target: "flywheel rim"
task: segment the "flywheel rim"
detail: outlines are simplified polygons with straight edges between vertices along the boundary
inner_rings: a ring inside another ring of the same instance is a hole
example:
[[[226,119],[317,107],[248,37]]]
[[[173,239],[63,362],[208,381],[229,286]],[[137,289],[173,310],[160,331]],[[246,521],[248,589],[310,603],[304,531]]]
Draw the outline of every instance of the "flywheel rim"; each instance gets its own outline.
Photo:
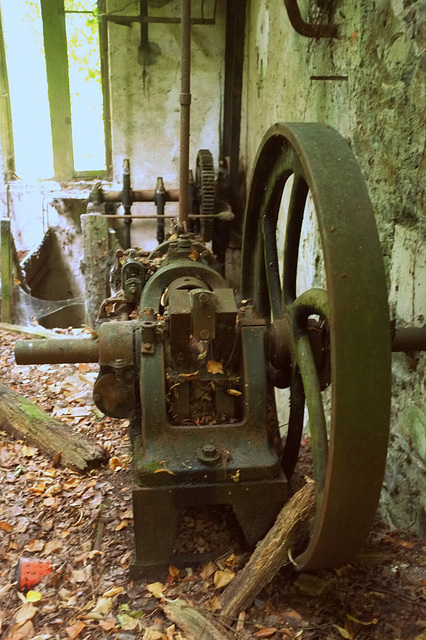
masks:
[[[314,379],[312,355],[307,334],[307,318],[312,312],[326,317],[329,324],[332,389],[332,403],[330,440],[325,451],[320,429],[318,456],[325,458],[325,469],[315,471],[317,485],[324,484],[317,491],[317,510],[310,541],[305,551],[295,560],[299,569],[317,569],[346,564],[357,553],[369,530],[377,507],[385,467],[390,411],[390,331],[385,278],[380,246],[372,208],[361,172],[347,144],[336,130],[321,124],[292,123],[274,125],[265,135],[256,159],[244,223],[241,291],[243,298],[251,298],[259,314],[274,319],[285,318],[290,325],[292,338],[293,377],[298,394],[295,413],[300,417],[300,385],[296,378],[301,374],[309,412],[318,406],[318,390],[312,391],[308,384]],[[327,285],[326,306],[323,297],[308,291],[297,297],[295,284],[301,224],[308,189],[312,196],[321,239]],[[284,250],[284,273],[282,286],[279,278],[274,237],[283,188],[292,173],[294,177]]]

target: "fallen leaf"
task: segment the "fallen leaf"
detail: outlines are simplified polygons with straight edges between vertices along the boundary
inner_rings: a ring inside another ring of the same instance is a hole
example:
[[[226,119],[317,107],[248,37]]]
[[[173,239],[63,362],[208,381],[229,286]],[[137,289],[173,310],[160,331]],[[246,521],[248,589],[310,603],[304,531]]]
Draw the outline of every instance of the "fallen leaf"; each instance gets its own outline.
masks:
[[[328,588],[329,584],[328,582],[316,576],[309,574],[301,573],[298,578],[294,583],[300,590],[313,596],[319,596]]]
[[[121,470],[122,466],[122,465],[118,457],[111,457],[108,464],[109,464],[109,468],[115,471]]]
[[[206,580],[212,576],[215,572],[216,570],[216,566],[211,560],[210,562],[203,566],[203,567],[200,573],[200,577],[204,580]]]
[[[24,547],[25,550],[31,552],[39,552],[43,550],[45,545],[45,543],[41,540],[31,539]]]
[[[31,602],[27,602],[21,606],[18,610],[15,616],[15,620],[16,624],[20,625],[20,626],[27,622],[27,621],[32,619],[36,614],[38,610]]]
[[[85,618],[88,619],[98,620],[108,615],[112,608],[112,598],[108,597],[102,597],[98,599],[98,600],[94,608],[87,614],[86,614]]]
[[[72,626],[70,626],[65,628],[67,635],[70,640],[75,640],[77,637],[86,626],[84,622],[80,621],[75,622]]]
[[[55,454],[55,455],[52,460],[52,467],[54,467],[54,468],[58,466],[60,462],[62,454],[62,450]]]
[[[338,630],[338,631],[341,637],[345,638],[347,640],[353,640],[353,635],[349,633],[346,629],[339,626],[335,624],[332,625]]]
[[[117,525],[116,524],[115,531],[119,531],[128,527],[129,523],[129,522],[125,520],[121,520]]]
[[[44,554],[50,554],[54,553],[58,551],[62,548],[63,544],[61,540],[57,539],[54,539],[48,542],[47,542],[44,548]]]
[[[162,640],[164,636],[163,632],[161,632],[156,629],[151,628],[147,628],[143,636],[142,640]]]
[[[242,392],[235,389],[227,389],[227,393],[232,396],[241,396],[242,394]]]
[[[168,573],[170,577],[175,578],[179,578],[180,570],[176,567],[172,565],[169,565],[168,569]]]
[[[13,624],[10,628],[7,635],[6,640],[29,640],[33,638],[34,634],[34,627],[30,619],[22,625],[17,623]]]
[[[213,360],[209,360],[207,363],[207,371],[213,375],[218,374],[223,374],[223,364],[220,362]]]
[[[293,610],[288,610],[282,614],[284,619],[287,624],[293,627],[299,627],[301,624],[303,619],[302,617],[297,611]]]
[[[115,596],[124,591],[124,587],[114,587],[110,589],[103,594],[103,597],[107,597],[111,598]]]
[[[81,480],[79,478],[75,477],[72,477],[70,478],[64,482],[63,487],[63,489],[68,490],[74,488],[75,488],[79,485]]]
[[[222,604],[219,599],[218,597],[214,596],[211,601],[210,606],[210,610],[214,613],[222,608]]]
[[[172,626],[167,627],[165,631],[167,640],[174,640],[174,636],[176,628],[176,625],[174,624],[170,625]]]
[[[146,589],[151,593],[157,598],[163,598],[164,596],[163,592],[164,588],[164,584],[160,582],[157,582],[146,585]]]
[[[273,627],[266,627],[261,629],[257,632],[253,634],[255,636],[253,637],[262,638],[268,638],[275,634],[277,632],[277,628]]]
[[[31,457],[35,456],[38,452],[38,449],[34,447],[27,446],[25,443],[22,447],[21,452],[24,457]]]
[[[197,261],[197,258],[198,260],[200,254],[193,248],[192,248],[190,253],[188,257],[193,261]]]
[[[5,521],[0,521],[0,530],[7,532],[5,533],[10,533],[13,529],[13,525]]]
[[[26,595],[26,598],[27,602],[36,602],[41,600],[42,599],[42,595],[40,592],[33,590],[29,590]]]
[[[87,582],[87,581],[90,576],[90,572],[86,566],[85,568],[78,570],[72,570],[72,577],[74,582],[81,583]]]
[[[375,618],[370,621],[362,621],[358,619],[350,614],[347,614],[346,616],[348,620],[349,620],[357,624],[363,625],[365,626],[374,625],[378,623],[379,622],[379,618]]]
[[[242,611],[239,613],[238,620],[236,627],[236,632],[238,633],[242,631],[244,627],[246,614],[246,611]]]
[[[45,492],[46,486],[44,482],[39,482],[28,488],[28,491],[35,494],[36,495],[41,495]]]
[[[99,626],[102,630],[107,632],[115,629],[116,627],[116,622],[115,618],[110,618],[108,619],[99,621]]]
[[[229,584],[234,577],[235,577],[235,573],[227,568],[222,571],[219,570],[215,572],[214,577],[214,584],[216,589],[222,588]]]
[[[117,619],[119,623],[121,628],[125,631],[129,631],[133,630],[137,628],[139,624],[139,621],[131,616],[125,613],[122,613],[118,614]]]
[[[179,375],[183,378],[187,379],[194,378],[198,375],[199,371],[197,369],[197,371],[190,373],[180,373]]]
[[[154,470],[153,472],[154,474],[164,472],[170,475],[176,475],[172,471],[168,469],[163,467],[164,468],[159,468]]]

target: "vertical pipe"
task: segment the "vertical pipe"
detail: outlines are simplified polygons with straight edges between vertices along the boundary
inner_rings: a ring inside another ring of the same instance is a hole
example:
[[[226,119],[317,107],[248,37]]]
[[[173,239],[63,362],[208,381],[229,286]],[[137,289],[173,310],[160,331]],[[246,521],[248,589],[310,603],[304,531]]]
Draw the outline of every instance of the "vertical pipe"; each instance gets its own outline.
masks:
[[[181,86],[180,103],[181,107],[180,118],[180,169],[179,186],[180,190],[179,205],[179,223],[187,231],[188,211],[189,154],[190,122],[190,106],[191,102],[190,85],[190,67],[191,45],[191,0],[181,0]]]
[[[5,323],[11,323],[12,319],[12,255],[11,230],[10,219],[5,218],[0,221],[1,271],[1,292],[2,296],[1,305],[1,321]]]

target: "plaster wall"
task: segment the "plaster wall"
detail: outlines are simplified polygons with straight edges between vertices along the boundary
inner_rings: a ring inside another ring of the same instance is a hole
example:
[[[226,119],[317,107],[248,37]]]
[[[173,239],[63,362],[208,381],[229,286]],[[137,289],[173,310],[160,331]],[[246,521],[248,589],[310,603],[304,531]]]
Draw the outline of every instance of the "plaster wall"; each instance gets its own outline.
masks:
[[[388,282],[390,313],[398,326],[424,326],[426,311],[426,211],[425,207],[426,67],[426,6],[423,1],[393,0],[339,0],[323,3],[326,9],[332,5],[331,20],[339,25],[337,39],[306,39],[292,29],[282,0],[252,0],[248,4],[245,65],[243,86],[242,163],[249,170],[253,166],[256,152],[264,133],[274,122],[325,122],[333,126],[347,139],[355,154],[367,183],[381,240]],[[391,437],[386,478],[382,499],[382,510],[386,518],[395,525],[409,526],[420,532],[426,532],[425,443],[426,420],[425,389],[426,353],[393,355],[393,395]],[[319,12],[314,0],[298,0],[305,17]],[[310,273],[311,280],[318,276],[312,266]],[[328,80],[317,80],[315,76],[329,76]]]

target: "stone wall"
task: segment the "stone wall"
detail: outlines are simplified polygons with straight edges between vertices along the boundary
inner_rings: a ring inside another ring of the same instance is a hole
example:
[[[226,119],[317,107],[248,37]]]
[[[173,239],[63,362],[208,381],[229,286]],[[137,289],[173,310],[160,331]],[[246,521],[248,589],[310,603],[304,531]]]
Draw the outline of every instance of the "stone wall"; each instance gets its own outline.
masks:
[[[309,39],[301,36],[292,29],[282,0],[250,0],[247,20],[242,135],[242,161],[249,174],[259,144],[268,127],[278,121],[325,122],[335,127],[349,142],[357,158],[368,186],[380,235],[388,282],[390,311],[398,326],[424,326],[426,311],[426,213],[425,207],[426,67],[426,4],[420,0],[339,0],[323,3],[323,11],[332,7],[330,20],[339,25],[337,39]],[[392,363],[394,372],[391,441],[382,504],[384,516],[396,526],[409,526],[420,532],[426,532],[425,443],[426,419],[425,396],[426,354],[394,354]],[[298,0],[305,17],[320,17],[314,0]]]

